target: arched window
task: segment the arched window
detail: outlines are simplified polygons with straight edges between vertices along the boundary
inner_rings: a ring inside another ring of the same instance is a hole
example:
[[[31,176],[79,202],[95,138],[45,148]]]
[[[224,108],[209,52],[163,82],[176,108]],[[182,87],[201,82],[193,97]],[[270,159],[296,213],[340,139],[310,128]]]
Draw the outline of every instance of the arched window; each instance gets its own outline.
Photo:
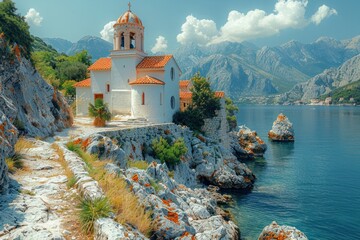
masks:
[[[143,91],[142,96],[142,105],[145,105],[145,93]]]
[[[120,48],[121,49],[123,50],[125,47],[125,42],[124,33],[121,33],[120,37],[121,41]]]
[[[136,38],[135,33],[130,33],[130,49],[135,49],[136,47]]]
[[[170,76],[171,74],[171,80],[174,80],[175,75],[173,66],[171,69]]]
[[[171,98],[170,104],[171,102],[171,108],[174,109],[175,107],[175,98],[173,95]]]

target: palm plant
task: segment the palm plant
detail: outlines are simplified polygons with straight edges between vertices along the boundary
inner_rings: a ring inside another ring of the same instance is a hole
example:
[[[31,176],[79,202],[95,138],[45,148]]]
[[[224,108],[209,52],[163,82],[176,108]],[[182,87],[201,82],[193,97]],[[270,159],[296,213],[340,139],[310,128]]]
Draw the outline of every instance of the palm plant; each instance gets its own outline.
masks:
[[[98,99],[95,100],[95,104],[94,105],[90,103],[89,102],[89,107],[88,109],[90,118],[91,117],[95,117],[94,122],[94,126],[99,127],[104,127],[107,121],[111,119],[111,114],[106,103],[104,103],[103,99],[98,98]]]

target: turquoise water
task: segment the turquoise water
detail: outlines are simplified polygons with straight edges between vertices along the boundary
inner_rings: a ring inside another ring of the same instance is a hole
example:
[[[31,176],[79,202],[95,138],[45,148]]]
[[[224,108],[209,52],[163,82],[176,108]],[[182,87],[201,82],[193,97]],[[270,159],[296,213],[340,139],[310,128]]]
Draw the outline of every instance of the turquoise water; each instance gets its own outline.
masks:
[[[232,194],[236,201],[233,211],[240,227],[243,239],[256,239],[263,228],[274,220],[280,224],[295,226],[306,234],[309,239],[333,240],[350,239],[360,239],[360,107],[316,106],[249,106],[239,105],[238,124],[245,124],[252,129],[257,131],[260,137],[268,143],[268,149],[263,159],[247,162],[257,177],[253,191],[248,194]],[[272,143],[267,140],[267,133],[277,116],[281,112],[287,116],[293,124],[295,132],[295,143]]]

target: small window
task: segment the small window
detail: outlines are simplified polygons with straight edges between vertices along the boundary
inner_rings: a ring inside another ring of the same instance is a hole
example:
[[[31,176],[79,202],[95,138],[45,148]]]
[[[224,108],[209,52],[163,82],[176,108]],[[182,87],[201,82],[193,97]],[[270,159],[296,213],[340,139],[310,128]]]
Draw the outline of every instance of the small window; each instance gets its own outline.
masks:
[[[142,96],[142,105],[145,105],[145,93],[143,91]]]
[[[162,105],[163,104],[162,93],[160,93],[160,105]]]
[[[171,80],[174,80],[174,74],[175,76],[174,69],[172,66],[170,74],[171,76]]]
[[[171,105],[171,108],[174,109],[175,109],[175,98],[173,95],[171,98],[171,103],[170,101]]]
[[[107,84],[106,87],[107,92],[109,93],[110,91],[110,84]]]

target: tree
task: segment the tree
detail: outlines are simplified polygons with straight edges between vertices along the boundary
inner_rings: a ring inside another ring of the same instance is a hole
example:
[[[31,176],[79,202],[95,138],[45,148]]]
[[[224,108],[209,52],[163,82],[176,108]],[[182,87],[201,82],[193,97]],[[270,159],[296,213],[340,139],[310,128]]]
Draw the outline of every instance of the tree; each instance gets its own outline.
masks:
[[[22,47],[20,48],[22,53],[26,58],[30,58],[32,39],[29,31],[29,27],[22,16],[16,14],[16,8],[14,3],[10,0],[3,0],[0,4],[0,33],[3,32],[11,45],[17,44]]]
[[[191,90],[192,94],[192,106],[200,111],[200,114],[205,118],[211,118],[215,116],[216,116],[216,110],[219,110],[221,107],[220,100],[215,95],[214,91],[211,90],[209,79],[208,79],[204,77],[200,76],[200,73],[196,73],[191,79],[193,86],[190,90]]]
[[[87,67],[84,63],[78,62],[64,61],[57,64],[57,76],[60,80],[61,85],[64,81],[72,79],[73,80],[77,81],[82,80],[86,78],[87,71]]]
[[[165,162],[169,168],[171,168],[176,165],[180,163],[180,160],[183,155],[187,152],[187,148],[186,146],[183,138],[176,139],[173,144],[169,139],[165,139],[161,137],[158,139],[153,140],[152,145],[153,151],[154,149],[155,157],[158,159],[163,163]]]
[[[216,116],[216,110],[219,110],[221,107],[220,99],[216,97],[214,92],[211,89],[209,79],[201,76],[198,72],[191,79],[193,86],[190,90],[191,90],[192,94],[192,104],[183,112],[178,112],[174,114],[173,119],[174,123],[187,126],[191,129],[195,131],[201,132],[201,129],[204,124],[204,119],[211,118]]]
[[[94,122],[94,126],[99,127],[103,127],[106,125],[106,121],[109,121],[111,118],[111,114],[106,103],[105,103],[102,101],[104,100],[99,98],[95,100],[95,104],[94,105],[90,103],[89,102],[89,107],[88,109],[90,118],[91,117],[95,117]]]
[[[77,82],[73,80],[68,80],[66,81],[62,84],[62,87],[65,91],[65,96],[69,96],[74,97],[76,94],[76,90],[74,86],[74,84]]]
[[[226,116],[230,130],[231,131],[236,129],[237,125],[236,113],[237,113],[239,109],[238,108],[233,102],[230,98],[226,98],[225,100],[226,108]]]

